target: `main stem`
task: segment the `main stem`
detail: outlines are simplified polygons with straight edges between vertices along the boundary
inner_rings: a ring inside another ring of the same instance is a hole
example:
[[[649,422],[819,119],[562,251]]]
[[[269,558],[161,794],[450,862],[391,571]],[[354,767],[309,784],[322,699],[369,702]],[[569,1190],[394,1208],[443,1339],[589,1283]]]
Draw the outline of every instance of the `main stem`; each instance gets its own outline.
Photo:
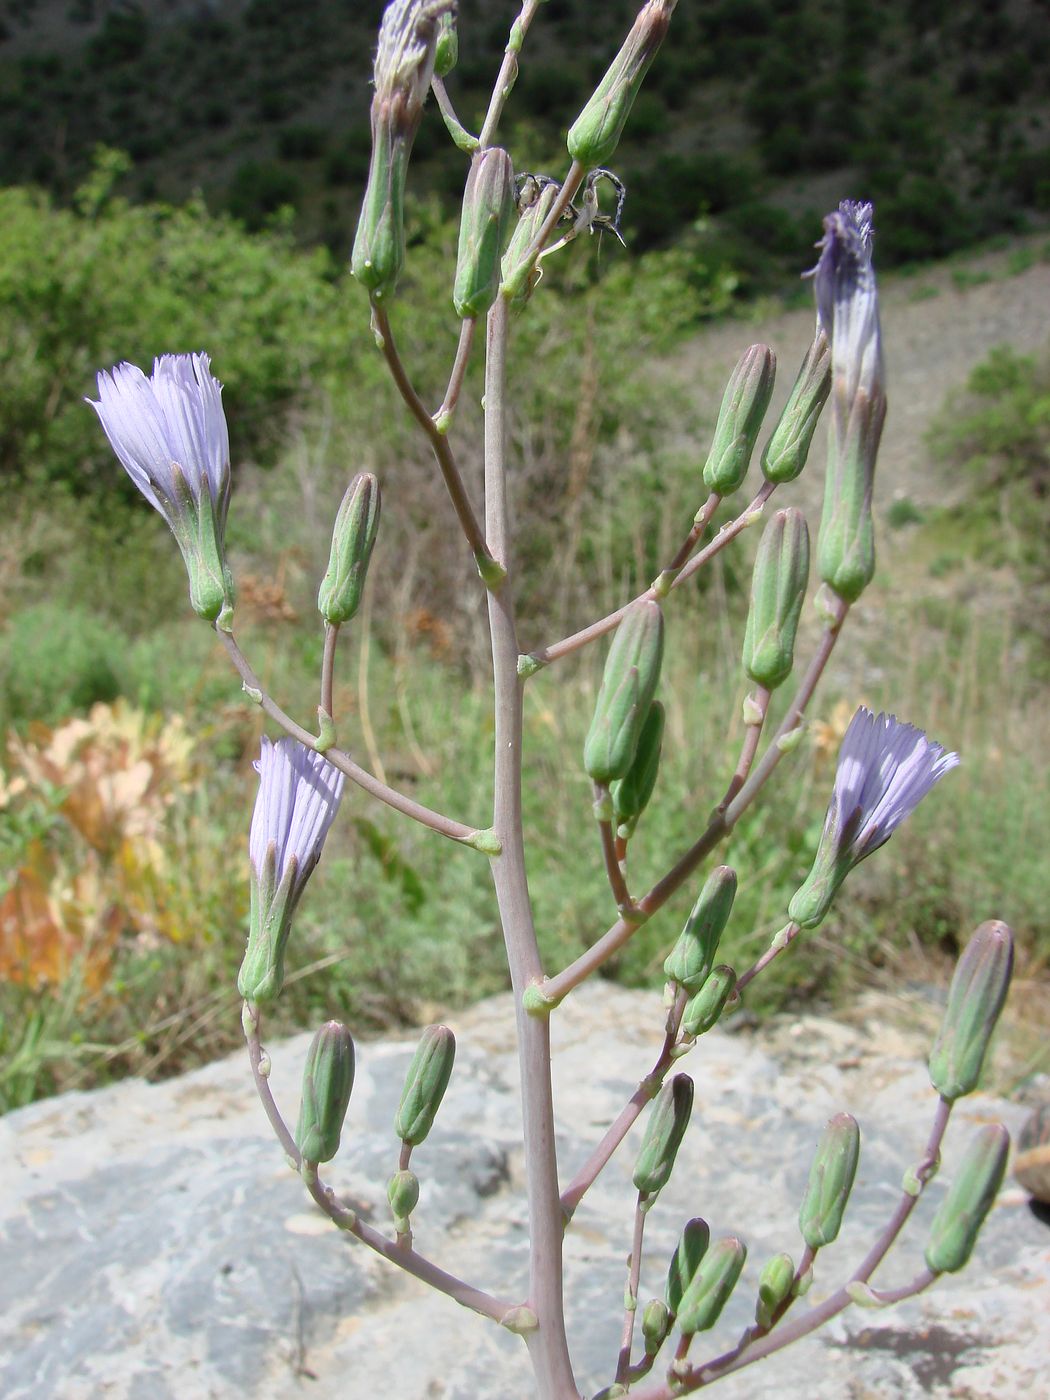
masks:
[[[528,1304],[539,1325],[526,1335],[541,1400],[578,1400],[564,1327],[562,1260],[563,1227],[556,1156],[550,1058],[549,1018],[527,1016],[521,1003],[526,988],[543,977],[526,876],[521,803],[522,724],[522,685],[517,672],[518,645],[512,591],[511,529],[506,488],[506,381],[507,305],[500,297],[488,316],[485,385],[485,484],[486,536],[495,557],[508,573],[500,587],[487,593],[493,665],[495,718],[493,827],[502,849],[491,863],[515,1001],[531,1248]]]

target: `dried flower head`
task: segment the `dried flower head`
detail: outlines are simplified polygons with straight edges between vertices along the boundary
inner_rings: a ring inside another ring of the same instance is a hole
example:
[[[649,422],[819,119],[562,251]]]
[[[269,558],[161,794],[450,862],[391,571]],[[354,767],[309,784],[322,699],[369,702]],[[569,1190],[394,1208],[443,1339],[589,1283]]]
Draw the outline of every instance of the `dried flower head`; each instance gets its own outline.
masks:
[[[884,713],[876,715],[862,706],[855,714],[841,745],[832,796],[812,870],[789,904],[789,917],[804,927],[815,927],[826,916],[837,889],[853,867],[880,847],[942,777],[959,762],[958,754],[947,752],[918,729]]]
[[[457,9],[456,0],[392,0],[385,10],[382,18],[374,67],[375,103],[388,103],[400,109],[411,122],[417,121],[426,98],[434,68],[435,54],[442,18],[454,17]]]

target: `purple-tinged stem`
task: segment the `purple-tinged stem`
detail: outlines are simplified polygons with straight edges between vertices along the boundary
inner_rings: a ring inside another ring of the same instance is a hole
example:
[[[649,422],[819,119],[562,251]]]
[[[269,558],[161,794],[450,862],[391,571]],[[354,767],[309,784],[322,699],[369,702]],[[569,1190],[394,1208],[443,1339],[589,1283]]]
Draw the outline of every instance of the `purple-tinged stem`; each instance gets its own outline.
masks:
[[[872,1299],[881,1306],[889,1306],[905,1300],[923,1291],[938,1279],[938,1275],[926,1266],[912,1281],[907,1284],[891,1290],[871,1290]]]
[[[513,593],[510,582],[512,534],[506,480],[506,357],[509,308],[501,297],[488,314],[485,383],[485,456],[486,528],[499,561],[508,572],[506,585],[487,594],[492,655],[495,715],[493,829],[502,849],[490,862],[515,1000],[522,1101],[524,1152],[531,1242],[528,1304],[539,1325],[525,1335],[541,1400],[574,1400],[578,1397],[564,1327],[562,1259],[563,1221],[559,1196],[550,1059],[549,1018],[528,1016],[521,1002],[527,986],[543,978],[526,875],[521,798],[523,684],[517,673],[518,652]]]
[[[476,327],[476,317],[466,317],[461,322],[460,335],[455,359],[446,392],[441,406],[433,416],[433,422],[443,434],[447,434],[457,408],[470,358]]]
[[[502,114],[503,108],[514,86],[518,73],[517,53],[539,7],[545,0],[524,0],[521,10],[512,27],[511,38],[508,42],[482,127],[480,135],[480,148],[484,149],[491,145]]]
[[[375,302],[372,313],[382,342],[382,352],[403,400],[428,439],[438,464],[458,520],[480,568],[491,569],[492,556],[476,517],[447,437],[440,431],[412,385],[398,353],[385,307]]]
[[[771,692],[760,684],[752,697],[756,710],[754,721],[746,723],[745,734],[738,763],[719,808],[724,811],[731,801],[743,786],[749,774],[758,750],[762,730],[767,714]]]
[[[696,515],[692,528],[668,566],[665,572],[676,573],[684,566],[707,527],[722,498],[718,492],[712,492]]]
[[[619,862],[612,822],[608,819],[600,819],[598,823],[603,859],[608,880],[617,908],[621,910],[633,906],[623,871]],[[596,803],[602,799],[608,799],[608,788],[596,783],[594,789]]]
[[[325,623],[324,646],[321,673],[320,696],[320,707],[330,719],[334,716],[333,703],[335,655],[339,631],[339,623]]]
[[[324,1185],[313,1170],[304,1176],[304,1183],[317,1204],[337,1226],[420,1280],[466,1307],[499,1323],[515,1305],[497,1298],[466,1283],[410,1248],[403,1249],[361,1220],[358,1215],[340,1202],[331,1188]],[[260,1039],[260,1015],[245,1004],[244,1027],[253,1078],[266,1115],[290,1163],[297,1172],[302,1172],[303,1161],[292,1135],[278,1109],[268,1082],[268,1070]]]
[[[583,629],[556,643],[529,653],[529,658],[541,665],[546,665],[579,649],[615,628],[629,607],[641,600],[658,600],[665,592],[674,590],[692,576],[753,522],[775,488],[775,483],[766,482],[744,512],[722,528],[712,541],[688,562],[679,568],[674,578],[665,585],[659,581],[651,585],[634,599]],[[678,566],[673,563],[660,575],[661,581]],[[695,525],[686,541],[692,539],[696,530]],[[685,548],[684,544],[674,558],[679,558]],[[701,513],[707,510],[706,503]]]
[[[623,1327],[615,1377],[616,1381],[622,1383],[626,1380],[630,1369],[640,1276],[644,1229],[646,1216],[645,1203],[647,1195],[640,1192],[636,1204],[631,1252],[629,1262]]]
[[[332,748],[325,751],[325,756],[332,765],[372,796],[437,833],[456,841],[472,844],[479,828],[467,826],[430,809],[383,783],[358,765],[342,749]],[[316,746],[317,737],[292,719],[266,692],[232,635],[220,629],[216,630],[247,690],[256,697],[263,711],[289,734],[311,749]]]
[[[648,918],[662,907],[711,851],[729,832],[766,783],[783,755],[778,741],[798,726],[832,652],[849,606],[838,599],[836,615],[823,634],[818,649],[785,717],[762,758],[741,790],[723,811],[716,810],[703,834],[660,881],[638,901],[631,915],[621,918],[569,966],[540,985],[544,999],[556,1003],[589,976],[629,940],[641,922],[638,915]]]
[[[689,1393],[780,1350],[818,1329],[853,1303],[849,1290],[852,1284],[866,1284],[892,1246],[916,1204],[939,1159],[940,1149],[951,1111],[951,1103],[940,1097],[922,1160],[913,1170],[917,1185],[916,1194],[904,1191],[893,1215],[869,1252],[844,1286],[810,1310],[738,1352],[737,1348],[676,1377],[673,1383],[663,1383],[634,1393],[634,1400],[671,1400],[678,1395]],[[912,1296],[935,1279],[931,1271],[925,1271],[904,1289],[875,1297],[880,1301]]]
[[[781,931],[768,949],[756,960],[754,964],[737,979],[734,990],[739,993],[797,938],[801,931],[800,925],[791,922]]]

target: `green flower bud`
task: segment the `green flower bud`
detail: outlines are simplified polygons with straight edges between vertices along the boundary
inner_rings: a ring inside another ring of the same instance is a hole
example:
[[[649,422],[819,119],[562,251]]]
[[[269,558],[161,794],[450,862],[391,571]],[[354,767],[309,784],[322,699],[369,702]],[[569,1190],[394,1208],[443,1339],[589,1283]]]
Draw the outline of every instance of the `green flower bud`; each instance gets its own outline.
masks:
[[[309,1048],[303,1074],[302,1094],[295,1141],[305,1162],[326,1163],[336,1155],[354,1081],[355,1069],[354,1043],[346,1026],[331,1020],[317,1031]]]
[[[682,1019],[681,1028],[686,1035],[694,1038],[703,1035],[716,1024],[736,986],[736,977],[733,968],[723,964],[714,968],[700,989],[688,1002]]]
[[[861,393],[851,408],[842,435],[829,435],[824,501],[818,537],[817,553],[820,576],[840,597],[851,603],[857,600],[874,575],[875,553],[872,502],[874,455],[881,433],[886,407],[885,397],[869,400]]]
[[[653,701],[641,730],[634,758],[625,776],[611,784],[610,791],[615,819],[621,836],[627,838],[632,834],[642,813],[650,800],[658,773],[665,719],[664,706],[658,701]]]
[[[693,1082],[688,1075],[680,1074],[661,1090],[650,1111],[642,1144],[634,1169],[633,1182],[638,1192],[651,1196],[658,1192],[666,1183],[672,1171],[676,1155],[689,1122],[693,1098]]]
[[[502,281],[501,292],[515,310],[520,310],[527,302],[540,277],[540,269],[535,258],[527,260],[526,255],[537,237],[559,193],[558,186],[553,182],[540,188],[535,186],[523,191],[519,199],[520,213],[501,263]]]
[[[757,1325],[765,1329],[771,1325],[775,1313],[791,1294],[794,1283],[794,1265],[790,1256],[784,1252],[772,1257],[765,1265],[760,1276],[755,1316]]]
[[[664,964],[664,974],[691,993],[699,991],[710,974],[719,942],[730,915],[737,888],[736,872],[726,866],[718,866],[708,877],[679,938]]]
[[[731,376],[723,397],[711,447],[703,473],[703,481],[710,491],[726,496],[736,491],[745,478],[757,438],[774,386],[776,362],[774,352],[766,345],[752,345],[741,357]]]
[[[783,412],[762,454],[762,471],[768,482],[785,483],[797,478],[805,466],[819,417],[830,391],[831,381],[831,356],[829,339],[820,327],[803,361]]]
[[[588,169],[608,164],[617,147],[625,124],[644,77],[667,32],[677,0],[648,0],[638,16],[621,49],[590,99],[568,132],[567,145],[570,156]]]
[[[1005,1174],[1009,1145],[1008,1131],[1000,1124],[988,1124],[980,1129],[971,1142],[934,1218],[925,1254],[927,1265],[936,1273],[957,1272],[968,1262],[981,1227],[997,1195]]]
[[[403,267],[405,256],[404,199],[411,140],[394,132],[384,123],[377,127],[373,116],[373,140],[368,178],[351,257],[351,273],[366,289],[374,300],[392,299]]]
[[[813,1250],[834,1242],[838,1234],[852,1187],[859,1157],[860,1133],[856,1120],[848,1113],[840,1113],[830,1119],[821,1138],[811,1167],[807,1191],[800,1210],[799,1225],[805,1243]]]
[[[682,1299],[677,1318],[678,1325],[684,1337],[710,1329],[717,1321],[741,1274],[747,1255],[746,1247],[739,1239],[729,1236],[720,1239],[707,1251]]]
[[[395,1131],[401,1140],[415,1146],[422,1142],[428,1135],[450,1079],[455,1055],[455,1037],[450,1028],[441,1024],[425,1028],[408,1070],[398,1112],[395,1121]]]
[[[435,51],[434,72],[440,78],[446,77],[455,67],[458,60],[458,34],[454,14],[445,14],[440,21]]]
[[[344,623],[353,618],[359,606],[369,562],[376,538],[380,514],[381,498],[378,481],[371,473],[358,473],[347,488],[338,511],[334,527],[329,564],[319,590],[318,607],[326,623]]]
[[[753,572],[750,603],[743,648],[743,667],[752,680],[771,691],[781,685],[791,672],[797,626],[808,583],[809,561],[809,538],[805,517],[799,509],[792,508],[774,513],[761,537]]]
[[[510,158],[502,148],[490,147],[474,156],[469,170],[463,200],[453,301],[457,315],[463,318],[480,316],[485,313],[495,300],[500,279],[500,261],[513,210],[513,173]]]
[[[645,1306],[642,1316],[642,1334],[645,1353],[646,1357],[653,1357],[657,1355],[671,1328],[671,1318],[666,1304],[658,1299],[651,1299]]]
[[[698,1217],[688,1221],[670,1263],[665,1292],[667,1307],[672,1315],[676,1315],[681,1305],[682,1297],[690,1285],[709,1246],[710,1232],[707,1222]]]
[[[606,783],[625,777],[633,761],[659,678],[663,652],[664,634],[662,611],[656,601],[640,600],[629,606],[617,628],[606,661],[602,683],[584,750],[584,768],[595,783]]]
[[[391,1177],[387,1187],[387,1196],[396,1227],[402,1230],[407,1224],[408,1219],[418,1203],[419,1193],[419,1183],[415,1174],[409,1170],[400,1170]]]
[[[950,986],[945,1014],[928,1063],[932,1085],[946,1099],[952,1101],[973,1091],[977,1085],[986,1051],[1006,997],[1013,968],[1013,938],[1010,928],[1003,922],[994,920],[982,923],[971,938],[959,960]]]

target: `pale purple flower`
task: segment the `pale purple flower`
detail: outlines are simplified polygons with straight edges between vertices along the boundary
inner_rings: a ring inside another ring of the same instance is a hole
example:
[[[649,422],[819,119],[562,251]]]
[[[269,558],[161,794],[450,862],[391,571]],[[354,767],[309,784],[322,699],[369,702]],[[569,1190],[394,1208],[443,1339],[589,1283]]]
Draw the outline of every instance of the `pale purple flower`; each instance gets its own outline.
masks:
[[[927,738],[921,730],[884,713],[876,715],[862,706],[854,715],[841,745],[831,801],[811,872],[788,906],[789,917],[804,927],[813,927],[826,916],[837,889],[853,867],[880,847],[942,777],[959,763],[959,756]]]
[[[847,397],[852,399],[859,385],[869,391],[883,380],[881,340],[876,284],[872,260],[874,229],[872,203],[846,200],[824,219],[824,236],[818,246],[821,251],[813,275],[819,322],[831,341],[833,373],[844,376]]]
[[[197,613],[227,629],[234,602],[233,584],[225,558],[224,535],[230,496],[230,451],[227,427],[221,401],[221,383],[211,375],[207,354],[164,355],[155,361],[150,379],[139,368],[126,362],[98,375],[99,400],[90,402],[123,468],[151,505],[164,517],[176,537],[189,573],[191,603]]]
[[[294,912],[309,877],[317,863],[340,802],[345,777],[321,755],[289,737],[273,742],[263,737],[260,759],[255,764],[260,780],[249,836],[251,906],[247,947],[238,978],[238,990],[247,1001],[261,1006],[275,1000],[284,984],[284,958]]]

